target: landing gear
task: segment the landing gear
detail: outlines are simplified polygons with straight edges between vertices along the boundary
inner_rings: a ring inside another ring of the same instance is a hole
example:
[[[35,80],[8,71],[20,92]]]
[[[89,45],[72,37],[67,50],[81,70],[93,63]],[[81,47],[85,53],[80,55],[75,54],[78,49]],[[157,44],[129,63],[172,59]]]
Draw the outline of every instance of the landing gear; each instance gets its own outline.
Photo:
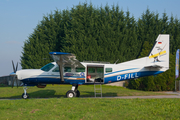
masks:
[[[69,90],[66,94],[67,99],[68,98],[71,98],[76,97],[76,93],[72,90]]]
[[[22,96],[22,98],[26,99],[29,98],[29,94],[25,93],[27,94],[23,93]]]
[[[80,93],[78,89],[76,92],[76,97],[80,97]]]
[[[26,99],[29,98],[29,94],[25,91],[28,89],[26,86],[24,88],[23,86],[24,92],[22,95],[22,98]]]
[[[80,97],[80,93],[78,89],[78,85],[73,85],[71,90],[69,90],[66,94],[66,96],[67,98]]]

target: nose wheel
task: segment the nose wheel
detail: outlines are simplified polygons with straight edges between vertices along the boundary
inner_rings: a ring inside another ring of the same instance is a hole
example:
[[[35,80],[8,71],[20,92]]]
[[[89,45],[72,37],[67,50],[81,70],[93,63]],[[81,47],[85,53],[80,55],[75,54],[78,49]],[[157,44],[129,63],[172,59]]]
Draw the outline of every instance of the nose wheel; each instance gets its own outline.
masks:
[[[78,89],[78,85],[73,85],[71,90],[69,90],[66,94],[66,96],[67,98],[80,97],[80,93]]]
[[[22,93],[22,98],[25,99],[29,98],[29,94],[25,91],[29,88],[26,87],[23,87],[24,91],[23,95]]]
[[[29,94],[25,93],[27,94],[23,93],[22,96],[23,99],[25,99],[29,98]]]

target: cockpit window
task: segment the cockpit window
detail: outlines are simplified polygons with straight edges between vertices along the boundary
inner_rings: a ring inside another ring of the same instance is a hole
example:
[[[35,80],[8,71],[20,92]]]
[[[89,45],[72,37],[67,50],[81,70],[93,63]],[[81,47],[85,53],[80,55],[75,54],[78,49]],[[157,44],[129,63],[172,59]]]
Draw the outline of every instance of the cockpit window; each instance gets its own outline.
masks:
[[[59,66],[55,68],[52,72],[59,72]]]
[[[46,65],[41,68],[41,70],[46,71],[47,72],[55,66],[54,64],[50,63]]]

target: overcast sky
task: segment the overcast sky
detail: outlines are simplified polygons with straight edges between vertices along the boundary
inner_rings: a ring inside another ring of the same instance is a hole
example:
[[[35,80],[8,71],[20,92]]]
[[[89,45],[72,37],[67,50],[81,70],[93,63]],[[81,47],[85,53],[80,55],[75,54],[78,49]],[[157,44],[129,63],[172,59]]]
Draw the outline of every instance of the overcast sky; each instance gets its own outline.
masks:
[[[173,14],[173,16],[178,18],[179,20],[180,18],[180,9],[179,4],[180,6],[180,0],[0,0],[0,76],[5,76],[10,74],[13,70],[11,61],[14,60],[15,63],[19,62],[20,63],[20,58],[22,50],[24,43],[37,25],[42,19],[44,15],[46,15],[51,12],[52,12],[57,9],[60,10],[69,9],[69,10],[74,6],[78,5],[79,3],[83,3],[87,1],[87,3],[92,3],[95,8],[102,6],[100,5],[104,6],[107,4],[110,6],[119,4],[120,9],[124,10],[125,11],[129,10],[132,17],[132,15],[137,19],[149,8],[151,12],[159,13],[162,17],[162,13],[166,12],[169,17]],[[21,69],[21,67],[19,63],[19,68],[17,69]]]

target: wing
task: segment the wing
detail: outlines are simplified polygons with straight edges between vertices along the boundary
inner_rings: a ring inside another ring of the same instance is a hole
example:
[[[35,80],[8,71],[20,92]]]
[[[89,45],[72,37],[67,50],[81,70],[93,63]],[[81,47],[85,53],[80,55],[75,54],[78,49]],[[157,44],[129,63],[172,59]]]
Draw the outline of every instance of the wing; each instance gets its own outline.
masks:
[[[50,52],[49,54],[51,55],[55,62],[59,65],[60,75],[61,81],[64,82],[63,73],[63,68],[64,66],[68,66],[74,68],[78,68],[76,67],[81,68],[86,68],[77,60],[75,55],[71,53],[57,52]]]

